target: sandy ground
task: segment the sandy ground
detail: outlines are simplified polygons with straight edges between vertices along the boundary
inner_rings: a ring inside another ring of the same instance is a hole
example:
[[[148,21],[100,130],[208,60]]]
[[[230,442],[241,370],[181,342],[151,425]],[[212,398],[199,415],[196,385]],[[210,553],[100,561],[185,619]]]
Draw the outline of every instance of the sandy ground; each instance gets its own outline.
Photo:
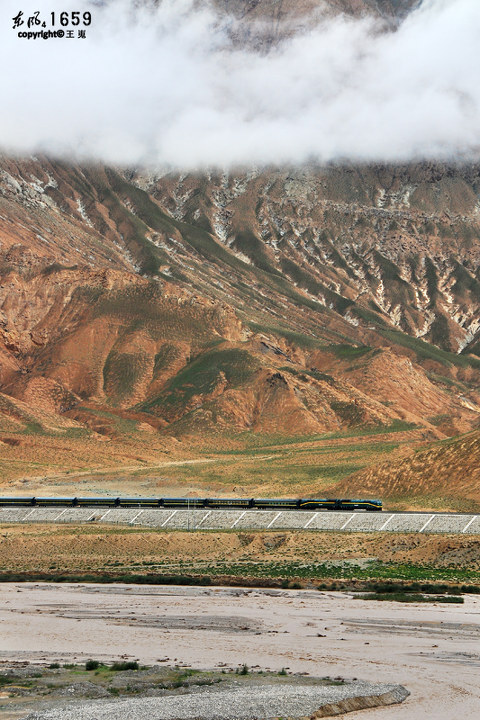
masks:
[[[411,695],[403,705],[353,713],[349,717],[367,717],[373,720],[451,720],[460,716],[465,720],[478,720],[480,713],[480,596],[466,596],[464,605],[419,605],[360,601],[345,593],[321,593],[317,591],[257,590],[211,588],[31,584],[4,584],[0,586],[0,658],[44,662],[133,657],[148,665],[159,662],[186,664],[203,668],[243,664],[276,670],[283,668],[318,676],[356,678],[385,683],[399,683],[410,689]]]

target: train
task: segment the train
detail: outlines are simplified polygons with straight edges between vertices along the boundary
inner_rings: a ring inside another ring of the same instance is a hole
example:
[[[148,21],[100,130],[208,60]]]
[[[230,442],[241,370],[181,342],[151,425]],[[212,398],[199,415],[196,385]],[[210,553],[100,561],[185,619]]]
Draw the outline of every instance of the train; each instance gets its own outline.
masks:
[[[180,508],[189,509],[206,508],[210,509],[277,510],[326,510],[330,511],[361,510],[372,512],[382,511],[382,501],[377,499],[357,499],[321,498],[292,499],[276,498],[261,499],[249,498],[206,498],[142,497],[123,497],[104,496],[100,497],[0,497],[0,507],[83,507],[158,508]]]

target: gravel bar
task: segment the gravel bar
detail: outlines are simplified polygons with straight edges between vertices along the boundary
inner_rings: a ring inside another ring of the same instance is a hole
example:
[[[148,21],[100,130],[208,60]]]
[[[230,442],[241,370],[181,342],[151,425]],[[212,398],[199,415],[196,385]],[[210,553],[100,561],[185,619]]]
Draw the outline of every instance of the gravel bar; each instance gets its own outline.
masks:
[[[356,698],[367,702],[351,710],[403,702],[410,693],[400,685],[373,684],[362,682],[352,682],[344,685],[330,686],[294,685],[232,689],[208,689],[199,693],[187,693],[183,695],[127,699],[90,701],[29,714],[24,720],[119,720],[146,720],[236,720],[271,719],[280,717],[303,718],[317,714],[325,706],[332,706]],[[337,714],[328,710],[328,715]]]

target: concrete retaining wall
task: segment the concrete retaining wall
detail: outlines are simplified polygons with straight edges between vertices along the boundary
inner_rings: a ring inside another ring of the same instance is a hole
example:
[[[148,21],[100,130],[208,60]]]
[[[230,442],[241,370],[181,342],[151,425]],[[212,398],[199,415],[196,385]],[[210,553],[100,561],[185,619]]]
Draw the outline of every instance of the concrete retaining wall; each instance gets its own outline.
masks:
[[[480,534],[480,515],[439,514],[425,513],[405,513],[327,512],[236,510],[190,510],[123,508],[26,508],[0,508],[0,524],[13,523],[85,523],[126,524],[175,530],[192,530],[199,529],[226,530],[230,529],[247,530],[289,530],[364,532],[402,532]]]

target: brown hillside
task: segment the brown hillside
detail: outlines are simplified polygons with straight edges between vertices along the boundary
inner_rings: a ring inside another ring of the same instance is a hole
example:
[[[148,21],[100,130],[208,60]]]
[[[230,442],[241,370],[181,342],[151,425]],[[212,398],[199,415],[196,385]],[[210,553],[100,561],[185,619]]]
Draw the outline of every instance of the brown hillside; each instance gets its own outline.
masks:
[[[158,431],[179,435],[208,431],[307,434],[366,428],[404,422],[425,428],[426,437],[439,438],[475,428],[480,412],[480,360],[457,351],[468,342],[474,348],[480,307],[480,287],[474,268],[480,259],[475,189],[479,170],[435,166],[307,169],[289,173],[159,177],[96,166],[80,167],[41,159],[17,160],[4,157],[0,165],[0,379],[3,392],[37,410],[70,418],[110,437],[119,433],[97,415],[103,409],[127,412]]]
[[[430,448],[413,453],[402,460],[363,470],[349,477],[337,486],[336,490],[343,493],[383,497],[388,502],[388,498],[399,500],[403,499],[406,506],[411,505],[414,498],[425,507],[442,508],[449,509],[453,504],[467,510],[480,508],[480,430],[470,434],[436,444]]]
[[[2,333],[4,346],[3,391],[37,409],[74,418],[98,432],[99,422],[81,411],[84,403],[129,411],[142,422],[150,416],[153,427],[176,433],[229,430],[295,434],[321,433],[357,427],[386,426],[398,420],[425,427],[431,437],[443,437],[435,419],[442,413],[449,413],[451,429],[468,430],[477,420],[479,408],[475,392],[471,389],[469,401],[440,383],[431,381],[422,366],[414,366],[409,359],[380,349],[313,342],[282,338],[252,330],[229,305],[204,297],[167,281],[155,282],[130,273],[108,270],[49,268],[47,273],[41,268],[26,275],[10,270],[0,291],[5,321]]]

